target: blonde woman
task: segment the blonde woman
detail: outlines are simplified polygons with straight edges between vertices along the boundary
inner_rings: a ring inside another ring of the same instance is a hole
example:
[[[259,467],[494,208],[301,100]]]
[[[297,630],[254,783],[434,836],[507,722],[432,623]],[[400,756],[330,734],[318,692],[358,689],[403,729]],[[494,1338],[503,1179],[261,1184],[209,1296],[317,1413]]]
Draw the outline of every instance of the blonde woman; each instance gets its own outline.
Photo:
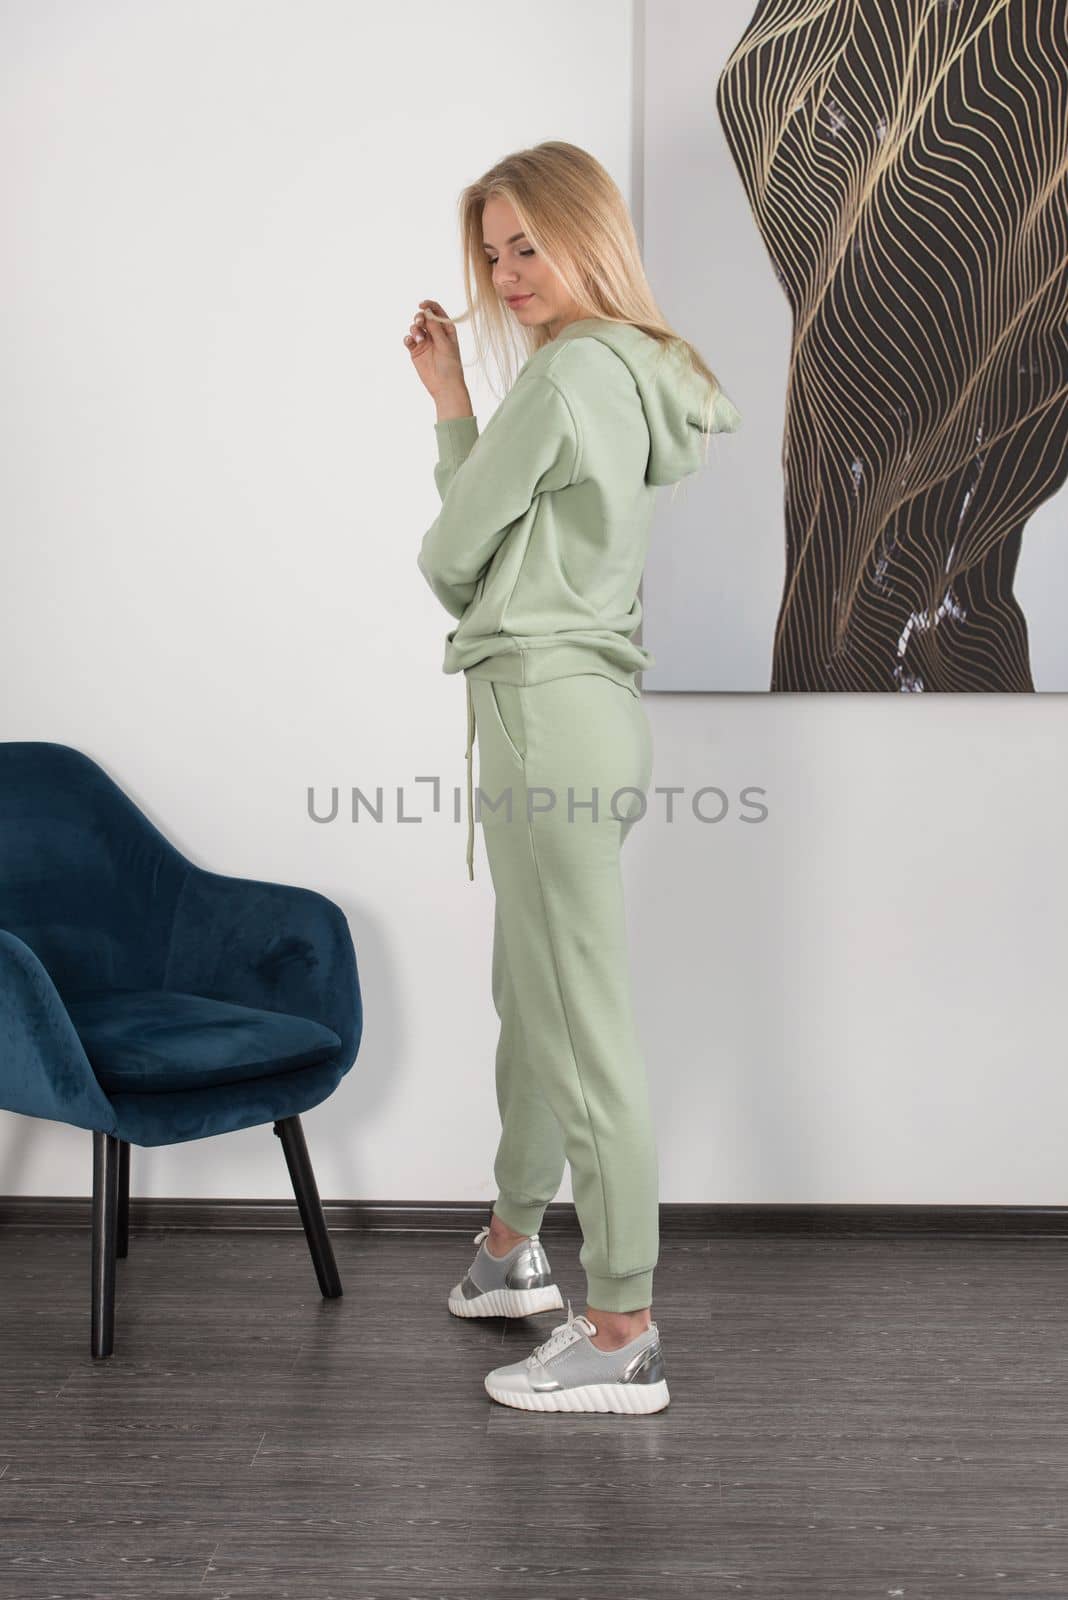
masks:
[[[652,738],[636,675],[655,659],[632,639],[642,615],[638,596],[657,486],[676,483],[701,467],[710,434],[737,428],[739,415],[698,353],[665,323],[647,283],[631,218],[620,190],[599,162],[574,144],[552,141],[507,156],[462,193],[460,215],[468,312],[451,320],[437,301],[423,300],[405,338],[413,367],[436,404],[438,516],[423,538],[417,566],[457,625],[446,636],[444,672],[464,672],[467,686],[468,874],[473,877],[472,753],[477,729],[480,817],[495,895],[492,991],[500,1024],[495,1083],[502,1128],[494,1171],[498,1194],[473,1263],[448,1300],[459,1316],[526,1315],[563,1306],[538,1230],[569,1162],[580,1229],[587,1310],[562,1322],[525,1360],[490,1371],[484,1385],[493,1400],[527,1410],[656,1412],[670,1403],[659,1331],[652,1317],[652,1283],[659,1251],[657,1162],[647,1078],[632,1009],[619,851],[644,810],[652,769]],[[527,357],[481,435],[472,411],[455,327],[470,317],[480,361],[487,342],[506,380],[516,344]]]

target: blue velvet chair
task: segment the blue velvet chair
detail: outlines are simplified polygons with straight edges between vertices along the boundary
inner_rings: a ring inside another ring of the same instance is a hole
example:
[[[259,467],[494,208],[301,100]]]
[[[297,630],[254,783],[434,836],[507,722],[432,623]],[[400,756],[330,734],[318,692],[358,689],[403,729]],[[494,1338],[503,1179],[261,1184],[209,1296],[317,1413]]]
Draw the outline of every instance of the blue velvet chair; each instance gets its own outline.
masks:
[[[343,1293],[299,1116],[326,1099],[355,1061],[362,1033],[362,1005],[355,953],[346,917],[334,902],[306,888],[219,875],[194,865],[166,839],[100,766],[74,747],[45,741],[0,742],[0,1108],[93,1130],[91,1353],[106,1358],[113,1350],[115,1260],[128,1254],[129,1147],[174,1144],[271,1122],[281,1141],[321,1292],[333,1299]]]

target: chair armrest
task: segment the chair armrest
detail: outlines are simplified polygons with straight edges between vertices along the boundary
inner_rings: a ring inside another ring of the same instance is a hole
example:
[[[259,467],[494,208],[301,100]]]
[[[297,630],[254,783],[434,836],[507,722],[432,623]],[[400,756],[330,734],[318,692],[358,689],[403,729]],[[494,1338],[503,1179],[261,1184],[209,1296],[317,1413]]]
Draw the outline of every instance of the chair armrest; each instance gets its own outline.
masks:
[[[355,951],[346,916],[332,900],[307,888],[217,874],[193,866],[177,901],[163,988],[307,1017],[333,1029],[339,1035],[347,1068],[356,1059],[362,1032],[362,1005]]]
[[[13,933],[0,929],[0,1104],[8,1110],[114,1134],[118,1126],[111,1102],[100,1087],[71,1019],[47,970],[30,947]]]

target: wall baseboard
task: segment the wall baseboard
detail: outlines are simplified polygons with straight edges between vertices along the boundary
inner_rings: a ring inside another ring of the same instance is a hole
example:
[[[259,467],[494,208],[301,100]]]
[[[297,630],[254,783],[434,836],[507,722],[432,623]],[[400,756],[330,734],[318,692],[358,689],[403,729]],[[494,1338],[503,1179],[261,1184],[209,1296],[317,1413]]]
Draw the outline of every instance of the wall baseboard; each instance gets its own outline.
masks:
[[[1068,1206],[961,1206],[948,1205],[669,1203],[660,1205],[660,1231],[663,1239],[694,1240],[741,1234],[893,1235],[1068,1236]],[[285,1199],[247,1199],[149,1198],[130,1195],[130,1229],[265,1230],[301,1230],[296,1202]],[[492,1202],[323,1201],[324,1214],[331,1231],[450,1233],[477,1230],[488,1222]],[[0,1196],[0,1228],[90,1228],[90,1196]],[[554,1201],[547,1209],[541,1234],[578,1233],[574,1204]]]

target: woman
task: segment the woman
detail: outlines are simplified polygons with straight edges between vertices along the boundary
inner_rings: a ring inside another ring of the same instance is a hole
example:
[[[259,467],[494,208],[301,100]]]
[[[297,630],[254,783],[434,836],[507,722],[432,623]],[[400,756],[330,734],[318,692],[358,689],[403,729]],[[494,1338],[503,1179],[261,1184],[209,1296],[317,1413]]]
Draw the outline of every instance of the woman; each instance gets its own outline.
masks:
[[[620,849],[644,808],[651,776],[652,738],[636,675],[655,659],[632,639],[642,614],[638,597],[656,488],[696,471],[711,433],[735,428],[741,420],[707,365],[665,324],[648,286],[628,208],[614,181],[592,155],[566,142],[549,142],[507,157],[462,193],[466,293],[499,359],[506,357],[515,329],[528,358],[480,436],[465,384],[454,319],[425,299],[405,339],[415,370],[436,404],[440,514],[421,542],[418,567],[457,625],[446,637],[444,671],[464,673],[467,681],[468,873],[473,878],[472,744],[477,726],[480,814],[496,899],[492,993],[500,1022],[495,1081],[502,1128],[494,1171],[499,1193],[474,1262],[448,1302],[456,1315],[522,1315],[563,1305],[537,1230],[570,1162],[587,1288],[587,1312],[564,1322],[526,1360],[493,1370],[484,1382],[494,1400],[531,1410],[651,1412],[669,1404],[659,1332],[651,1316],[652,1280],[659,1249],[657,1163],[647,1082],[629,991]]]

